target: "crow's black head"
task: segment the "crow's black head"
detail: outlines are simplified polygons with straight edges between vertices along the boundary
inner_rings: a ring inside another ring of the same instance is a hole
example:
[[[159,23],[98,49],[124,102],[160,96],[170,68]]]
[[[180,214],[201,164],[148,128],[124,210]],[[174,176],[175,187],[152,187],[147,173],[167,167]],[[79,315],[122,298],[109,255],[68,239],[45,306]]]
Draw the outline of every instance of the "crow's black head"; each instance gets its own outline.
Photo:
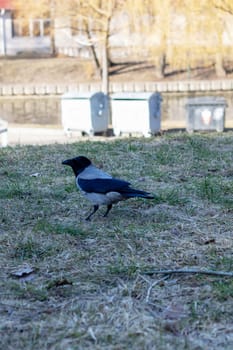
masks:
[[[71,166],[76,176],[81,173],[84,169],[90,165],[91,165],[91,161],[87,158],[83,156],[78,156],[80,157],[77,157],[65,160],[62,163],[63,165],[67,165]]]

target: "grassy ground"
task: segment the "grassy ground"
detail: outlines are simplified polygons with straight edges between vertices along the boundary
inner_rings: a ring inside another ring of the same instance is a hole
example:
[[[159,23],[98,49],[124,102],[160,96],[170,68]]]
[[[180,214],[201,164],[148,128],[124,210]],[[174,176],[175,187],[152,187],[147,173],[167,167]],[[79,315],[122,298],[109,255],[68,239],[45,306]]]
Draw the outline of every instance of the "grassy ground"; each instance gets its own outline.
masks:
[[[158,275],[144,273],[149,269],[193,268],[229,271],[233,271],[232,238],[233,187],[233,168],[232,157],[233,133],[192,135],[180,134],[166,135],[150,139],[129,139],[105,142],[83,142],[65,145],[15,147],[0,150],[0,285],[0,343],[2,349],[146,349],[233,349],[233,279],[228,277],[186,274]],[[88,223],[83,219],[91,207],[75,188],[73,172],[60,164],[62,160],[75,155],[87,155],[97,165],[116,176],[132,181],[133,186],[156,193],[156,199],[148,201],[137,199],[120,203],[113,208],[107,219],[102,217],[103,208]]]

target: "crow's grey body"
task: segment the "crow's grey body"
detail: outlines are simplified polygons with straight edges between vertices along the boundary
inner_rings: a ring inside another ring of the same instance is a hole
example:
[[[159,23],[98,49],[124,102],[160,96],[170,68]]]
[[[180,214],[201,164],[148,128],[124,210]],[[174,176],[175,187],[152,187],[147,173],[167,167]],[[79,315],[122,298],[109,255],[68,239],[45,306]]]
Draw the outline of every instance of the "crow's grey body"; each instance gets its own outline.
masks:
[[[149,193],[144,191],[134,189],[130,187],[130,183],[123,180],[117,179],[105,172],[92,165],[91,161],[85,157],[82,156],[70,159],[69,159],[62,162],[62,164],[71,166],[75,174],[76,178],[76,184],[86,198],[92,202],[94,208],[90,215],[85,220],[89,220],[92,215],[97,211],[100,205],[107,205],[107,210],[104,216],[106,216],[111,209],[113,204],[126,199],[134,197],[138,197],[151,199],[155,198]]]

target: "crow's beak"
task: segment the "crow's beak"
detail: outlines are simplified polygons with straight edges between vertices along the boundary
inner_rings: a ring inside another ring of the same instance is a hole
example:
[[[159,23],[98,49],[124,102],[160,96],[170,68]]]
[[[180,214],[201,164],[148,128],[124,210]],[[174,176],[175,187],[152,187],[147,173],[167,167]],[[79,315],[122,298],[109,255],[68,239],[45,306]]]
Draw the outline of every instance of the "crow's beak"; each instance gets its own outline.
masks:
[[[65,165],[70,165],[70,159],[62,161],[62,164]]]

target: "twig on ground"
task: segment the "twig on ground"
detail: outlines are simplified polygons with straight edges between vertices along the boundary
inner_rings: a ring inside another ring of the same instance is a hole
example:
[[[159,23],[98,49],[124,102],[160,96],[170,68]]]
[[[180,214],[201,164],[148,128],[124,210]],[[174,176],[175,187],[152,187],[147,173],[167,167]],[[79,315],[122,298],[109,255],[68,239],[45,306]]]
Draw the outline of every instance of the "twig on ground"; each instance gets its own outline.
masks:
[[[129,265],[121,269],[121,273],[126,273],[132,268],[141,275],[146,275],[161,274],[165,275],[178,274],[198,274],[209,275],[227,277],[233,277],[233,270],[232,272],[220,271],[210,270],[194,269],[190,268],[180,269],[168,269],[160,270],[154,269],[153,271],[152,266],[150,270],[149,267],[144,267],[142,268]]]
[[[201,274],[218,276],[231,277],[233,277],[233,272],[216,271],[210,270],[189,269],[175,269],[173,270],[156,270],[140,271],[140,273],[148,275],[159,274],[163,274],[167,275],[174,274]]]
[[[147,294],[145,300],[146,303],[149,303],[150,295],[153,287],[164,281],[169,277],[167,276],[166,276],[162,278],[151,283],[152,282],[147,280],[149,279],[147,279],[142,275],[141,274],[142,279],[148,283],[149,285],[149,289],[148,287]]]

